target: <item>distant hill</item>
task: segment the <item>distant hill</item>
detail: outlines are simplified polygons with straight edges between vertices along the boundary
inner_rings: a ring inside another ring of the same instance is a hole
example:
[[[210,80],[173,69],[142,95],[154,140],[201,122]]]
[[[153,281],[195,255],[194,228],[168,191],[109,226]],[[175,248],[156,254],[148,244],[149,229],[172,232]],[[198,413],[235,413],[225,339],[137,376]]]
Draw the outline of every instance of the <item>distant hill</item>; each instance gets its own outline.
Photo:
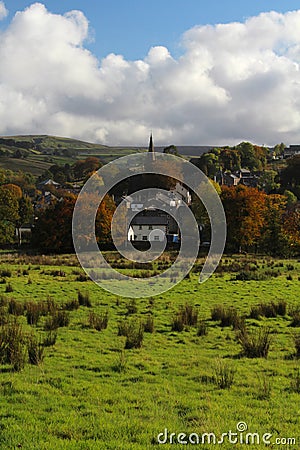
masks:
[[[53,164],[63,164],[67,163],[71,164],[78,159],[94,156],[98,157],[103,163],[107,163],[112,160],[130,154],[147,151],[147,147],[111,147],[104,145],[87,142],[69,138],[45,135],[19,135],[17,136],[6,136],[0,137],[0,167],[16,171],[20,170],[38,176]],[[198,157],[215,147],[213,146],[177,146],[179,153],[185,157]],[[155,147],[155,151],[162,152],[165,147]]]
[[[20,170],[38,176],[53,164],[63,164],[67,163],[71,164],[78,159],[85,158],[88,156],[95,156],[105,163],[122,156],[138,152],[145,151],[137,148],[109,147],[104,145],[91,143],[69,138],[44,135],[21,135],[19,136],[6,136],[0,137],[0,167],[16,171]]]
[[[220,147],[218,146],[176,146],[178,151],[182,156],[197,157],[201,156],[202,154],[211,150],[216,147]],[[155,147],[155,150],[162,152],[165,147]]]

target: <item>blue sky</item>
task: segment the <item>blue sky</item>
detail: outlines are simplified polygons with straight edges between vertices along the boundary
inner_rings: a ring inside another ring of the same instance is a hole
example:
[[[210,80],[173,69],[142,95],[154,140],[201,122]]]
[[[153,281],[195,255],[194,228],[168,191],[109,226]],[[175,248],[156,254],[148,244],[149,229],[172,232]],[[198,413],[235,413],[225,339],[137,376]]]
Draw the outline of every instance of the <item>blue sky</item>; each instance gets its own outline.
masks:
[[[0,135],[27,134],[48,134],[71,137],[111,145],[126,145],[143,146],[147,144],[150,130],[154,133],[156,145],[235,145],[244,139],[260,145],[274,145],[283,141],[286,145],[300,143],[300,7],[299,1],[242,1],[232,0],[214,1],[190,0],[52,0],[36,3],[25,0],[0,0]]]
[[[293,0],[277,0],[273,1],[259,0],[246,1],[241,0],[111,0],[46,0],[42,2],[50,12],[63,14],[73,9],[83,11],[89,21],[94,42],[86,44],[97,56],[101,58],[112,52],[123,55],[130,60],[142,58],[147,54],[151,46],[162,45],[167,46],[174,56],[181,54],[180,39],[182,33],[196,25],[224,23],[236,21],[244,21],[247,17],[271,10],[282,12],[299,9],[299,1]],[[17,10],[21,10],[35,2],[26,0],[11,0],[5,2],[9,12],[8,21]]]

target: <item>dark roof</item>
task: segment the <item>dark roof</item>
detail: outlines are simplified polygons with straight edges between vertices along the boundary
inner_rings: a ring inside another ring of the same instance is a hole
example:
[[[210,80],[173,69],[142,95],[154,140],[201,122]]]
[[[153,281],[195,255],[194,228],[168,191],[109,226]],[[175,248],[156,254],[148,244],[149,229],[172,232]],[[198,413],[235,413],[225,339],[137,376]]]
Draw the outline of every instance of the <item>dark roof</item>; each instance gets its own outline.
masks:
[[[133,225],[167,225],[168,221],[168,220],[166,216],[138,216],[134,217],[131,223]]]

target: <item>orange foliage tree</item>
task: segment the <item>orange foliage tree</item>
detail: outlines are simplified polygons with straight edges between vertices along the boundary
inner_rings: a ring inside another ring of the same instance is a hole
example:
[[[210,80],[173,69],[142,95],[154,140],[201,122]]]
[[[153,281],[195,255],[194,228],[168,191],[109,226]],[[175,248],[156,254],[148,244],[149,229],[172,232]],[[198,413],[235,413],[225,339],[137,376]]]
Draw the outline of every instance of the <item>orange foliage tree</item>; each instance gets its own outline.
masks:
[[[233,251],[237,251],[248,250],[257,246],[265,223],[266,211],[266,199],[267,195],[255,188],[249,188],[243,185],[235,187],[222,186],[221,199],[225,210],[227,222],[227,248]]]

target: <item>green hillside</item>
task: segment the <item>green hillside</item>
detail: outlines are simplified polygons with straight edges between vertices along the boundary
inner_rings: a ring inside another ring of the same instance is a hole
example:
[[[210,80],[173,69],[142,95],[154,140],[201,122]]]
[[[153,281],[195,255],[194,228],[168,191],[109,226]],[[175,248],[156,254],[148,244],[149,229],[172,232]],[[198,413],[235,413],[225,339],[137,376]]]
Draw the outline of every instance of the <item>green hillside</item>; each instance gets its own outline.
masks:
[[[14,171],[22,171],[30,173],[37,177],[53,164],[63,164],[67,163],[72,164],[75,160],[92,156],[97,156],[104,164],[119,157],[138,152],[143,150],[135,148],[111,147],[99,144],[95,144],[74,139],[62,137],[43,135],[22,135],[18,136],[10,136],[0,137],[0,167]]]

